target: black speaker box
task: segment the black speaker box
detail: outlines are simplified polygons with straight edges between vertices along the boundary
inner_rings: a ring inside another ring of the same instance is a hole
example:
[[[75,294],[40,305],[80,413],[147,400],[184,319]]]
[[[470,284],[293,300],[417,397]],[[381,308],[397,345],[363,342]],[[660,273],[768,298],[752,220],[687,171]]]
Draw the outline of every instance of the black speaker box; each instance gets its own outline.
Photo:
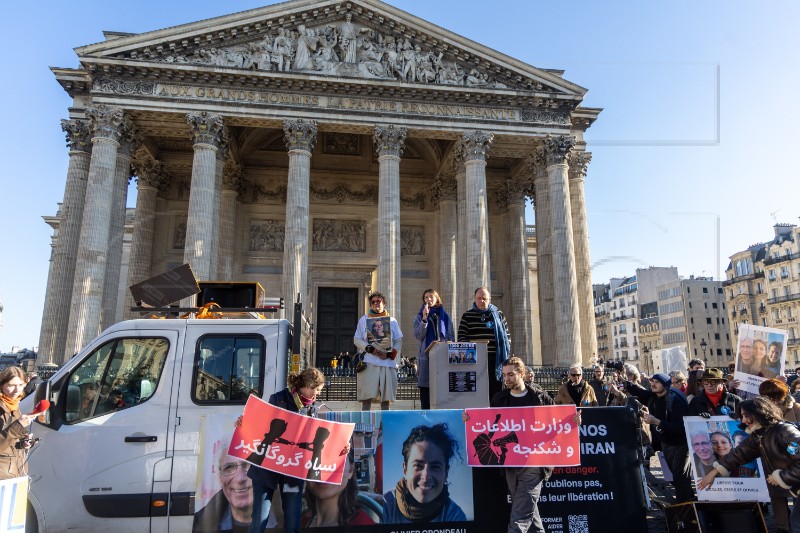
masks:
[[[258,282],[199,282],[200,291],[197,295],[196,305],[199,307],[212,301],[224,308],[254,308],[259,307],[264,298],[264,290]]]
[[[725,532],[748,533],[768,533],[759,502],[690,502],[666,507],[665,512],[669,533],[712,533]]]

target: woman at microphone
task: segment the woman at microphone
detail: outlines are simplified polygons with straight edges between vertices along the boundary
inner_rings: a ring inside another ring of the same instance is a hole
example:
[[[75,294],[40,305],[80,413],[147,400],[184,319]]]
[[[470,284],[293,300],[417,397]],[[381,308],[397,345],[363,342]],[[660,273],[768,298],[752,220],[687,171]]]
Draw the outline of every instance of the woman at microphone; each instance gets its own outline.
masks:
[[[418,357],[418,385],[420,393],[421,410],[430,410],[429,365],[429,354],[426,350],[433,341],[454,341],[454,331],[451,319],[443,307],[441,298],[435,289],[426,289],[422,296],[423,304],[414,321],[414,334],[416,339],[420,341]]]
[[[26,383],[25,374],[19,367],[11,366],[0,371],[0,479],[9,479],[27,476],[26,467],[27,451],[30,446],[30,434],[28,428],[36,415],[24,415],[19,411],[18,404],[23,397]]]

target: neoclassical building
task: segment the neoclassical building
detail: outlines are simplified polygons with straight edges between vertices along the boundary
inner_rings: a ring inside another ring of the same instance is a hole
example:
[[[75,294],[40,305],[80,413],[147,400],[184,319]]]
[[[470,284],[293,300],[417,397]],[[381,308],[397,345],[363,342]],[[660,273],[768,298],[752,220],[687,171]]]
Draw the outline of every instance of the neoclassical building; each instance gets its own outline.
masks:
[[[40,357],[57,363],[76,352],[119,317],[129,317],[132,301],[125,287],[187,262],[199,280],[259,281],[269,296],[283,296],[289,304],[299,296],[315,328],[318,360],[349,347],[357,318],[365,312],[368,291],[381,290],[407,337],[406,355],[416,352],[412,325],[426,287],[437,287],[455,321],[471,305],[474,288],[487,285],[509,321],[513,350],[535,364],[585,363],[597,352],[583,181],[591,154],[585,151],[584,134],[601,110],[580,106],[586,90],[564,79],[562,71],[532,67],[377,0],[295,0],[271,6],[142,34],[107,33],[103,42],[77,48],[78,68],[53,68],[57,80],[73,100],[62,126],[68,137],[69,161],[64,198],[57,217],[40,343]],[[137,186],[135,214],[126,238],[126,196],[131,178]],[[535,242],[523,218],[526,198],[535,200]],[[535,244],[535,269],[528,254]]]

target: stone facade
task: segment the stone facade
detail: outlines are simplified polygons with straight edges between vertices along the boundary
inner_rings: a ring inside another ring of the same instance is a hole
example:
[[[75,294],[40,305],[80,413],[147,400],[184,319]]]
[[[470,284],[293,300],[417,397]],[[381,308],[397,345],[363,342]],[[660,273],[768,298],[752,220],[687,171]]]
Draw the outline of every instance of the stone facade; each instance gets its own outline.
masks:
[[[583,137],[601,110],[580,106],[586,91],[553,71],[528,66],[377,0],[320,1],[297,0],[159,31],[123,36],[76,49],[80,69],[53,69],[57,80],[74,100],[64,127],[70,138],[70,162],[60,224],[70,243],[80,237],[76,253],[56,236],[47,297],[62,313],[45,313],[40,350],[43,357],[58,363],[86,344],[108,320],[108,284],[117,279],[125,287],[188,261],[200,280],[259,281],[269,294],[293,303],[298,294],[308,310],[313,310],[319,287],[357,288],[362,312],[370,289],[383,291],[405,334],[410,334],[423,290],[437,287],[456,321],[471,303],[473,289],[487,284],[512,325],[512,350],[531,362],[551,364],[588,363],[595,346],[585,212],[583,182],[589,157]],[[131,225],[130,269],[112,249],[123,230],[111,210],[114,187],[126,173],[124,164],[132,165],[139,193],[135,218]],[[532,197],[544,223],[534,237],[525,233],[524,200]],[[131,127],[137,142],[121,149]],[[549,253],[545,256],[530,246],[543,241]],[[538,277],[543,260],[547,262],[545,280]]]

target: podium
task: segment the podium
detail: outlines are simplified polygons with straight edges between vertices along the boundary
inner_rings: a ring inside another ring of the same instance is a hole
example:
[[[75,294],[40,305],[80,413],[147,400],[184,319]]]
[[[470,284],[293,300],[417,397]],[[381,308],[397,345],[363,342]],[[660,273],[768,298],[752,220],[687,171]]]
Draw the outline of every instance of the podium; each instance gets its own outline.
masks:
[[[489,378],[487,366],[487,341],[471,343],[435,342],[429,346],[430,401],[432,409],[454,409],[481,408],[489,406]]]

